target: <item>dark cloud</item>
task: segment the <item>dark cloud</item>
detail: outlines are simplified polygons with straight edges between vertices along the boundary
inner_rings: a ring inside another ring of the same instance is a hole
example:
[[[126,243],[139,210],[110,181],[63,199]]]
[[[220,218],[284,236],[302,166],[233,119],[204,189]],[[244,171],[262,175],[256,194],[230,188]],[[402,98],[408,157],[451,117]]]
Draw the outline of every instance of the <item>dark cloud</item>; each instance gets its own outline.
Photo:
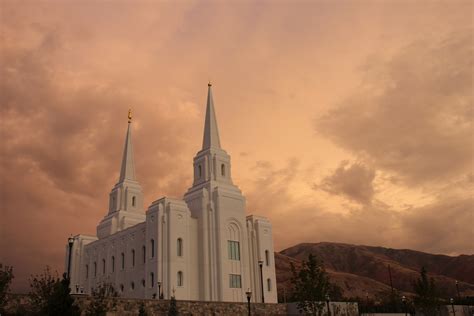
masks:
[[[319,185],[315,185],[315,189],[321,189],[332,194],[345,196],[345,197],[362,204],[371,204],[374,194],[374,186],[373,182],[375,178],[375,170],[367,167],[361,163],[354,163],[350,165],[348,161],[342,161],[337,169],[330,175],[324,178]]]
[[[344,100],[339,107],[318,118],[316,126],[317,130],[344,148],[354,152],[361,157],[370,161],[378,169],[388,170],[397,174],[407,183],[414,185],[434,181],[442,181],[462,174],[473,167],[472,162],[473,130],[472,125],[473,115],[472,106],[473,102],[472,81],[473,58],[472,29],[451,34],[442,40],[430,41],[426,40],[416,42],[408,46],[385,63],[378,62],[368,63],[363,69],[367,75],[358,93]]]
[[[65,239],[72,233],[95,234],[95,226],[105,214],[108,193],[117,180],[127,125],[126,117],[129,105],[146,103],[140,94],[109,81],[99,83],[79,80],[65,70],[58,60],[71,39],[61,33],[45,29],[35,44],[26,47],[11,45],[2,46],[2,64],[0,70],[1,138],[0,190],[1,198],[0,262],[14,266],[16,276],[14,290],[26,290],[28,275],[41,271],[47,263],[55,270],[62,271]],[[190,182],[191,167],[182,152],[187,152],[189,136],[193,130],[185,127],[193,119],[184,117],[180,120],[172,116],[159,115],[160,109],[167,109],[163,104],[154,104],[154,110],[135,114],[132,136],[134,144],[137,175],[143,186],[147,204],[161,195],[180,196]],[[171,176],[168,170],[177,170]]]

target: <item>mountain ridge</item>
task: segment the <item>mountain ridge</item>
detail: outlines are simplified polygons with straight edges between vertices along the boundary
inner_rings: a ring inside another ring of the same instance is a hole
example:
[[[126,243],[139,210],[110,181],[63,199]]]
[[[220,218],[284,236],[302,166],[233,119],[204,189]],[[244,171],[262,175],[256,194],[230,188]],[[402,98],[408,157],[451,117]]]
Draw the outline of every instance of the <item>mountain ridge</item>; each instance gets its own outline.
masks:
[[[409,295],[413,295],[412,282],[419,277],[419,272],[422,266],[426,268],[430,277],[434,279],[442,296],[457,296],[456,279],[461,295],[474,295],[474,255],[467,255],[451,256],[439,254],[434,254],[408,249],[398,249],[376,246],[355,245],[343,243],[334,243],[328,242],[310,243],[304,242],[275,253],[275,261],[277,273],[277,281],[279,288],[286,293],[291,291],[291,272],[289,268],[291,262],[297,267],[301,266],[301,261],[306,260],[310,252],[322,260],[331,280],[341,288],[344,296],[349,297],[376,297],[385,295],[390,289],[390,280],[388,268],[390,266],[393,287],[400,292]]]

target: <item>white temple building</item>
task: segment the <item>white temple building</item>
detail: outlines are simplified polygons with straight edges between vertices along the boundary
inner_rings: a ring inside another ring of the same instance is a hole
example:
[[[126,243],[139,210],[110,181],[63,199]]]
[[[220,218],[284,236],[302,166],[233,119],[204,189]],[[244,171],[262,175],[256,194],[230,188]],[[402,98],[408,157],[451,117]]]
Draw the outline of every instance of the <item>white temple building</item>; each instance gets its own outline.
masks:
[[[119,180],[112,189],[109,198],[109,209],[97,227],[97,236],[77,235],[72,238],[72,251],[66,246],[66,270],[70,272],[72,293],[83,293],[90,294],[92,289],[106,282],[113,284],[123,298],[160,298],[169,299],[173,294],[179,300],[247,302],[246,291],[252,290],[251,302],[277,303],[277,295],[272,228],[268,219],[253,215],[246,215],[246,201],[240,190],[232,181],[230,156],[221,146],[213,101],[212,90],[209,83],[202,149],[193,158],[193,183],[181,199],[162,197],[156,200],[145,210],[143,206],[143,192],[135,173],[133,149],[131,134],[132,126],[130,114],[127,130]]]

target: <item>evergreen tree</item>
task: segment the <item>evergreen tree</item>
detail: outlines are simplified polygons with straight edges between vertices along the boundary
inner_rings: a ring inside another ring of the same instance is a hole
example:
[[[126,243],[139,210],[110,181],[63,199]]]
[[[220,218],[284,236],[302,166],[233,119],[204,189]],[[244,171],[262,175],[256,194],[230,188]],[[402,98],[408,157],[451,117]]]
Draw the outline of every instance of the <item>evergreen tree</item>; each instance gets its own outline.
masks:
[[[177,307],[177,303],[174,295],[172,296],[171,297],[170,304],[168,312],[168,316],[175,316],[179,315],[178,312]]]
[[[298,271],[296,271],[295,266],[291,263],[291,267],[293,275],[292,281],[293,289],[293,299],[298,302],[298,308],[300,312],[312,315],[319,315],[324,307],[326,296],[331,294],[331,290],[336,288],[331,285],[327,274],[321,261],[311,254],[310,254],[307,261],[302,261],[302,268]],[[335,292],[340,292],[340,290]]]
[[[437,290],[433,278],[428,278],[426,269],[422,266],[420,273],[420,277],[413,282],[413,288],[416,295],[414,301],[416,308],[420,310],[423,314],[427,316],[436,315],[439,307],[439,300],[437,296]]]
[[[9,291],[11,282],[14,277],[13,274],[13,268],[9,266],[4,266],[0,262],[0,315],[5,313],[4,312],[4,307],[6,303],[6,296]]]
[[[146,313],[145,307],[143,303],[141,303],[139,307],[139,316],[147,316],[147,311]]]

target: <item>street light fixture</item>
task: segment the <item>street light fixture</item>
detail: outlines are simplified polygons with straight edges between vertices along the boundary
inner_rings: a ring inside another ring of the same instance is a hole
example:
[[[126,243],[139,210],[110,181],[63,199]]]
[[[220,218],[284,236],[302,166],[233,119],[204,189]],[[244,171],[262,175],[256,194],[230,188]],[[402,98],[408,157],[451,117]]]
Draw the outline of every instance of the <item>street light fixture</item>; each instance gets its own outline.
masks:
[[[158,288],[158,299],[162,299],[161,288],[161,281],[159,281],[157,282]]]
[[[406,296],[402,296],[402,301],[404,308],[405,316],[407,316],[407,309],[406,304],[407,306],[407,301]]]
[[[329,301],[330,303],[330,298],[328,294],[327,293],[325,297],[326,299],[328,314],[328,316],[330,316],[330,308]]]
[[[251,290],[249,288],[248,291],[246,293],[248,305],[248,316],[251,316],[250,302],[252,294]]]
[[[458,300],[460,300],[461,296],[460,298],[459,283],[457,279],[455,282],[457,292]]]
[[[452,307],[453,315],[453,316],[457,315],[455,314],[454,303],[454,299],[452,298],[450,298],[450,302]]]
[[[264,294],[263,276],[263,260],[260,260],[258,261],[260,269],[261,286],[262,303],[265,303]]]
[[[74,239],[72,236],[68,238],[69,253],[68,257],[68,261],[67,276],[69,280],[70,278],[70,271],[71,263],[72,249],[74,241]]]

